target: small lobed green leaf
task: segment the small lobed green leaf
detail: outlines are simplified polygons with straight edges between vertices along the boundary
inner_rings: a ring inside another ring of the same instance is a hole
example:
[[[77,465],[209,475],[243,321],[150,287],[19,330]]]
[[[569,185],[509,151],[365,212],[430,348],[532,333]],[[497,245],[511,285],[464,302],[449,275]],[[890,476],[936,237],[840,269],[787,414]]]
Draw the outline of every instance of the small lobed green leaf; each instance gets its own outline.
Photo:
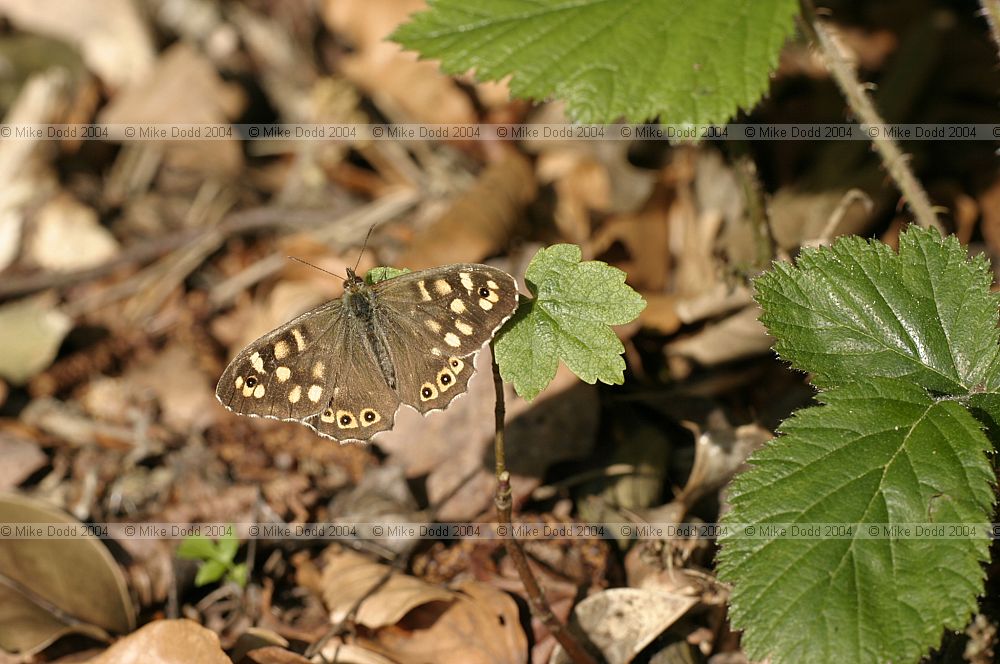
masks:
[[[248,578],[248,569],[246,564],[241,563],[231,567],[226,575],[226,579],[235,583],[242,587],[246,586]]]
[[[240,541],[235,534],[235,529],[233,525],[229,524],[225,535],[218,540],[217,547],[217,559],[224,562],[229,563],[234,560],[240,545]]]
[[[985,451],[990,446],[977,421],[956,401],[937,399],[905,380],[878,378],[868,382],[831,390],[818,396],[824,405],[800,411],[783,424],[783,435],[750,457],[751,469],[734,480],[730,491],[731,509],[724,521],[731,524],[804,523],[850,523],[875,524],[950,523],[987,524],[994,503],[993,476]],[[989,540],[982,538],[791,539],[754,539],[733,535],[723,538],[718,567],[720,578],[734,584],[730,613],[734,626],[744,630],[743,645],[751,659],[771,657],[773,662],[915,661],[939,642],[943,630],[964,627],[982,590]]]
[[[624,348],[610,326],[625,324],[635,319],[646,305],[643,298],[625,284],[625,272],[598,261],[581,262],[581,252],[578,246],[565,244],[540,250],[527,269],[525,279],[535,298],[522,302],[517,313],[499,334],[494,347],[503,379],[513,384],[517,392],[526,399],[533,399],[554,378],[560,358],[579,378],[589,383],[599,381],[609,384],[623,383],[625,363],[621,356]]]
[[[752,108],[766,91],[782,45],[792,30],[798,4],[793,0],[493,0],[485,4],[461,0],[429,0],[429,10],[416,14],[393,34],[392,39],[428,58],[441,59],[443,70],[457,75],[474,68],[480,80],[499,80],[509,76],[513,95],[541,100],[553,97],[565,100],[570,118],[583,122],[608,122],[623,118],[637,122],[657,117],[668,123],[723,123],[742,109]]]
[[[391,279],[411,271],[405,268],[397,268],[385,266],[371,268],[365,275],[365,282],[370,285],[386,280]]]
[[[842,238],[830,247],[803,251],[795,267],[783,262],[755,281],[756,296],[764,311],[761,320],[776,338],[776,351],[798,368],[813,373],[818,385],[839,385],[863,375],[906,378],[930,390],[950,394],[965,394],[989,382],[1000,383],[996,367],[998,298],[989,292],[992,275],[987,261],[982,256],[969,260],[964,249],[953,236],[943,240],[936,231],[911,227],[900,235],[898,255],[882,242],[868,242],[855,236]]]
[[[199,587],[219,581],[227,572],[229,566],[222,562],[217,560],[207,560],[201,564],[196,575],[195,582],[195,586]]]
[[[176,550],[176,554],[180,559],[197,560],[209,560],[215,558],[218,551],[214,542],[206,537],[199,535],[193,535],[183,539]]]

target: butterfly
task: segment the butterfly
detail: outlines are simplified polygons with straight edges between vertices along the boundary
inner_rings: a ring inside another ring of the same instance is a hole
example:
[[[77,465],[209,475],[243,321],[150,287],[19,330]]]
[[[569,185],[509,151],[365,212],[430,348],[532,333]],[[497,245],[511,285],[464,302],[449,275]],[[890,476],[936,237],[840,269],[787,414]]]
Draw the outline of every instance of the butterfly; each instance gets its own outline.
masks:
[[[319,435],[339,441],[366,441],[379,432],[391,429],[400,403],[424,413],[444,408],[466,391],[476,355],[513,314],[519,301],[515,278],[500,269],[480,264],[456,264],[404,274],[369,285],[349,269],[344,284],[344,295],[299,316],[248,345],[230,363],[220,378],[215,394],[224,407],[239,414],[299,422],[313,428]]]

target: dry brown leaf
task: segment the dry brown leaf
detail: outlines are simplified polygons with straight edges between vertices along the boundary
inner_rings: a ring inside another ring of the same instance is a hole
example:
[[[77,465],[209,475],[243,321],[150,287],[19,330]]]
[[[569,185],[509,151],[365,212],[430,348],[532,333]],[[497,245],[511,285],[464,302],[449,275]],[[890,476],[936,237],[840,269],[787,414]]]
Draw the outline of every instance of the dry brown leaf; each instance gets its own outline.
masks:
[[[981,232],[989,248],[995,271],[998,266],[998,259],[1000,259],[1000,178],[979,195],[978,202],[982,213]]]
[[[85,664],[233,664],[231,660],[221,648],[218,635],[189,619],[154,621],[118,641],[100,655],[89,660]]]
[[[81,203],[68,194],[63,194],[48,202],[38,211],[27,254],[32,261],[43,268],[59,271],[69,271],[87,268],[103,263],[118,253],[119,245],[111,233],[99,223],[97,212],[90,207]]]
[[[425,0],[324,0],[322,11],[323,19],[329,29],[347,40],[352,45],[352,52],[340,58],[338,63],[345,76],[382,106],[384,111],[402,121],[430,123],[475,123],[476,115],[470,99],[451,78],[442,74],[436,63],[426,61],[418,62],[416,53],[406,51],[386,38],[412,13],[426,8]]]
[[[741,467],[750,453],[759,448],[773,437],[773,433],[758,425],[744,425],[733,428],[721,411],[716,410],[709,414],[705,429],[694,423],[685,423],[695,436],[695,460],[687,481],[682,491],[674,499],[686,506],[692,505],[701,497],[724,486]]]
[[[35,441],[17,436],[10,432],[0,431],[0,457],[3,461],[0,465],[0,491],[13,489],[35,472],[47,464],[48,458]]]
[[[662,334],[669,335],[677,331],[681,326],[682,322],[679,317],[676,309],[677,301],[674,296],[667,294],[643,292],[642,296],[646,301],[646,308],[640,313],[639,322],[642,328],[649,329]]]
[[[229,122],[240,113],[246,102],[239,87],[222,80],[210,61],[188,44],[178,43],[167,49],[156,62],[153,72],[115,95],[99,115],[98,121],[104,123],[220,124]],[[238,140],[192,140],[168,140],[160,143],[168,164],[184,170],[225,176],[241,172],[244,161]]]
[[[7,540],[0,548],[0,574],[14,584],[0,584],[0,623],[8,627],[0,631],[0,648],[14,652],[36,652],[66,633],[83,633],[98,639],[107,638],[107,633],[126,633],[134,627],[134,610],[124,578],[117,564],[101,541],[93,537],[76,537],[65,539],[36,538]],[[78,521],[48,504],[19,494],[0,494],[0,523],[17,524],[69,524],[79,526]]]
[[[143,393],[155,394],[161,409],[163,423],[178,433],[188,433],[202,430],[214,422],[218,416],[213,386],[205,372],[200,366],[193,350],[180,343],[174,343],[145,363],[131,368],[123,379],[131,393]]]
[[[374,650],[382,652],[401,664],[423,664],[430,661],[439,664],[514,664],[527,661],[527,640],[520,626],[518,606],[510,596],[485,584],[470,581],[461,585],[452,593],[453,601],[446,607],[426,605],[413,611],[401,625],[381,630],[371,639],[361,640]]]
[[[234,657],[233,661],[238,662],[244,662],[248,664],[312,664],[310,660],[298,654],[277,646],[265,646],[249,651],[244,658],[238,659]],[[342,663],[345,660],[335,660]]]
[[[760,309],[755,305],[745,308],[717,323],[707,325],[697,333],[689,337],[671,341],[664,350],[668,358],[683,358],[694,361],[705,368],[769,352],[773,342],[758,319],[760,315]]]
[[[438,519],[460,521],[474,518],[492,505],[494,479],[492,461],[495,398],[488,352],[483,350],[475,360],[476,373],[469,382],[467,392],[451,404],[447,410],[423,415],[408,407],[401,408],[397,414],[394,428],[379,435],[374,441],[390,455],[388,462],[405,468],[408,477],[427,475],[428,499],[435,505]],[[530,404],[515,394],[511,386],[505,385],[508,460],[515,502],[535,489],[549,466],[555,462],[586,456],[594,444],[597,427],[597,395],[595,387],[583,384],[565,367],[561,366],[553,382]]]
[[[671,262],[669,217],[666,203],[653,200],[646,210],[633,214],[625,214],[612,217],[595,233],[591,243],[593,256],[600,256],[616,242],[621,243],[628,252],[628,260],[615,262],[617,266],[628,274],[629,284],[638,290],[660,292],[667,288]]]
[[[609,664],[627,664],[658,636],[687,612],[697,602],[695,598],[661,591],[626,588],[613,588],[591,596],[580,602],[574,610],[573,619],[601,652]],[[550,664],[570,664],[571,660],[558,647],[550,660]]]
[[[419,579],[399,573],[364,556],[345,549],[332,548],[327,550],[326,563],[322,574],[323,598],[330,611],[331,622],[335,624],[345,619],[357,602],[362,600],[354,618],[355,623],[374,629],[395,624],[413,609],[424,604],[436,602],[451,602],[454,598],[452,592],[429,584]],[[377,586],[388,572],[390,577],[381,585]]]
[[[13,24],[26,31],[52,36],[74,45],[80,50],[87,65],[113,89],[142,79],[148,75],[155,57],[151,35],[136,5],[129,0],[91,0],[85,3],[67,2],[60,0],[35,0],[28,2],[17,0],[0,0],[0,14],[5,15]]]
[[[476,262],[495,254],[507,244],[524,207],[537,195],[531,163],[519,154],[511,152],[506,158],[488,166],[471,188],[459,196],[442,216],[415,236],[406,250],[394,261],[395,265],[416,269],[461,262]]]
[[[62,340],[72,327],[72,320],[57,307],[55,298],[49,293],[12,302],[0,306],[0,347],[3,351],[0,355],[0,376],[17,385],[22,384],[49,366],[55,358]]]

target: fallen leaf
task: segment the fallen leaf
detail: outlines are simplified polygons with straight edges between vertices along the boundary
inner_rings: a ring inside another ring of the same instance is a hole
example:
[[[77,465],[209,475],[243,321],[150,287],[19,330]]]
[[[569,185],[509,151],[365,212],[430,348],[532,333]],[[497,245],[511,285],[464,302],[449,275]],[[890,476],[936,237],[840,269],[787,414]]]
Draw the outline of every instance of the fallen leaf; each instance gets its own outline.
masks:
[[[37,265],[50,270],[61,271],[71,271],[95,266],[104,263],[118,252],[119,245],[110,232],[99,224],[97,211],[64,194],[48,202],[38,211],[27,254]]]
[[[155,395],[161,408],[163,422],[177,433],[188,433],[202,430],[214,422],[218,414],[212,382],[198,363],[192,350],[179,343],[173,343],[146,363],[132,368],[125,376],[123,380],[132,392],[145,391]]]
[[[136,5],[129,0],[91,0],[86,3],[67,3],[60,0],[33,0],[29,3],[18,0],[0,0],[0,13],[22,30],[56,37],[76,46],[80,50],[87,65],[112,89],[146,78],[155,58],[152,37]]]
[[[695,598],[653,590],[643,590],[628,588],[612,588],[587,597],[574,608],[573,621],[602,653],[608,664],[627,664],[647,646],[698,602]],[[549,664],[570,664],[570,660],[560,646],[553,654]]]
[[[0,575],[7,581],[0,584],[0,623],[9,627],[0,631],[0,648],[14,652],[36,652],[64,634],[82,633],[98,639],[107,639],[107,633],[126,633],[134,627],[134,610],[123,575],[108,550],[99,539],[87,536],[64,539],[6,539],[0,547]],[[80,524],[75,519],[43,502],[17,494],[0,494],[0,524]]]
[[[63,339],[72,327],[71,319],[57,308],[55,298],[47,293],[39,296],[19,300],[0,306],[0,348],[5,349],[0,355],[0,376],[17,385],[23,384],[50,365],[55,358]]]
[[[88,660],[86,664],[232,664],[232,660],[222,651],[217,633],[199,625],[190,619],[154,621],[118,641],[97,657]]]
[[[12,489],[48,463],[48,458],[35,441],[15,436],[7,432],[0,432],[0,457],[3,461],[0,465],[0,491]]]
[[[326,563],[322,573],[323,598],[330,611],[331,623],[336,624],[348,617],[350,610],[360,601],[354,619],[355,623],[374,629],[395,624],[413,609],[423,604],[435,602],[449,602],[454,599],[451,592],[431,585],[419,579],[399,573],[364,556],[345,549],[332,548],[327,550]],[[389,578],[383,583],[378,585],[387,573]]]
[[[766,353],[770,350],[773,342],[758,319],[760,311],[754,304],[716,323],[709,324],[692,336],[672,341],[666,345],[665,353],[669,359],[682,358],[696,362],[703,367],[712,367],[717,365]]]
[[[394,262],[396,266],[418,269],[461,262],[476,262],[495,254],[506,245],[524,208],[537,194],[531,163],[521,155],[511,152],[503,159],[488,166],[473,186],[456,198],[441,217],[415,235],[408,247]]]

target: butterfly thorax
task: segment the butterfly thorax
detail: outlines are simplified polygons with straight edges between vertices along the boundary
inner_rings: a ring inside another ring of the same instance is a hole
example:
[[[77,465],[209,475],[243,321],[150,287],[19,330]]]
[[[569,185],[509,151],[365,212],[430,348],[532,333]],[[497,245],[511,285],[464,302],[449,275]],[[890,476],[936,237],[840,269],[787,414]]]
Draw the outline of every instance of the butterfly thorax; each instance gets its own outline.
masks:
[[[378,315],[376,298],[373,289],[368,285],[349,268],[348,276],[344,283],[343,303],[347,316],[356,321],[356,327],[361,330],[367,347],[390,388],[396,390],[396,377],[395,368],[388,350],[388,342],[382,330],[375,322]]]

